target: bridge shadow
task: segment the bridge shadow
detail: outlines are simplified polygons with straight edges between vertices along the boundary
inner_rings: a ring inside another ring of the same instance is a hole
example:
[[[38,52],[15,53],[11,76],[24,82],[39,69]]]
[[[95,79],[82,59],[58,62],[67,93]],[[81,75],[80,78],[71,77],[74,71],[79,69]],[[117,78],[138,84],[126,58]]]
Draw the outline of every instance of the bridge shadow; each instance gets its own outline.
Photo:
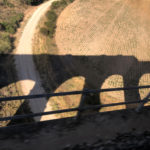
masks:
[[[83,56],[61,55],[50,55],[45,54],[41,55],[35,55],[37,60],[41,60],[41,64],[43,60],[48,59],[49,64],[51,71],[51,75],[48,77],[52,79],[51,80],[50,90],[49,93],[53,93],[59,86],[69,79],[76,77],[81,76],[85,78],[84,89],[98,89],[102,87],[102,85],[107,78],[113,75],[120,75],[123,77],[124,87],[134,86],[138,86],[139,84],[139,80],[142,76],[143,75],[147,73],[150,73],[150,62],[146,61],[138,61],[135,57],[131,56],[124,56],[120,55],[116,56],[108,56],[104,55],[98,56]],[[13,83],[23,80],[34,80],[33,78],[25,77],[20,77],[19,79],[15,78],[6,80],[1,80],[3,79],[2,77],[6,76],[6,69],[8,68],[5,68],[3,63],[9,58],[14,56],[14,55],[3,55],[5,54],[1,55],[0,56],[0,63],[3,64],[3,65],[0,65],[0,74],[1,78],[0,85],[0,89]],[[131,91],[125,91],[124,94],[126,103],[130,100],[139,100],[140,98],[139,90],[133,90]],[[15,56],[16,57],[18,57],[23,60],[27,60],[32,57],[34,56],[31,55],[15,55]],[[100,104],[101,101],[98,93],[93,95],[95,100],[93,104]],[[33,88],[30,92],[30,95],[35,94],[35,89],[38,85],[38,83],[36,83]],[[46,106],[44,105],[40,107],[43,111],[44,110]],[[89,96],[85,97],[85,103]],[[128,105],[125,107],[127,108],[130,106]],[[36,94],[40,94],[41,93],[36,93]],[[92,97],[89,98],[92,99]]]

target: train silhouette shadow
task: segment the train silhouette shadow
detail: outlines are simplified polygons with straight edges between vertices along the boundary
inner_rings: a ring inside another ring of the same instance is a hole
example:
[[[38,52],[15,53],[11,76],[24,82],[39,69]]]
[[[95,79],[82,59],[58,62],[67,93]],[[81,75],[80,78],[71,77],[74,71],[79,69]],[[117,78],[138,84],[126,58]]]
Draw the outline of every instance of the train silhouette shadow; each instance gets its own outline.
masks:
[[[42,64],[42,60],[48,59],[49,65],[51,70],[51,74],[49,77],[50,81],[51,81],[49,93],[53,93],[58,87],[66,81],[72,78],[72,77],[76,77],[81,76],[85,78],[84,89],[99,89],[107,78],[113,75],[121,75],[123,78],[124,87],[134,86],[138,86],[140,78],[145,74],[150,73],[150,62],[148,61],[139,61],[133,56],[124,56],[120,55],[114,56],[108,56],[104,55],[98,56],[85,56],[63,55],[52,55],[45,54],[41,55],[35,55],[37,59],[41,61]],[[139,90],[133,90],[129,91],[124,91],[125,101],[127,102],[130,100],[140,100],[140,97]],[[16,82],[20,80],[34,80],[31,78],[12,79],[5,81],[0,78],[1,79],[0,84],[0,88],[7,86],[12,83]],[[5,59],[12,58],[14,55],[8,55],[2,54],[4,55],[0,55],[0,63],[4,63]],[[0,65],[0,76],[7,76],[5,73],[7,68],[5,68],[4,65]],[[16,57],[20,57],[24,59],[28,60],[29,57],[35,57],[31,55],[16,55],[14,56]],[[96,96],[96,103],[94,104],[100,104],[101,99],[100,101],[99,93],[94,95],[94,99]],[[31,96],[34,92],[35,87],[36,89],[37,84],[35,84],[35,85],[31,91],[30,90],[30,94]],[[45,106],[42,106],[44,111]],[[128,108],[128,105],[125,107]],[[36,94],[40,94],[42,93],[38,93]],[[86,102],[86,97],[85,100]]]

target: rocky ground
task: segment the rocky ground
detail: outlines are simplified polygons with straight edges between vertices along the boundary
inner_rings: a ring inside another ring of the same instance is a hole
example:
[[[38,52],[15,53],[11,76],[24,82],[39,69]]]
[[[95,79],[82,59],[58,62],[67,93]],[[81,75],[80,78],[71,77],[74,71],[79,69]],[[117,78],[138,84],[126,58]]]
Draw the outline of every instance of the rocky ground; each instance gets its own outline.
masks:
[[[131,133],[127,133],[122,135],[118,135],[115,139],[111,140],[104,141],[100,139],[99,139],[95,142],[90,144],[86,142],[83,143],[79,145],[78,144],[73,146],[72,145],[68,145],[62,150],[142,150],[148,150],[150,147],[150,131],[145,131],[144,133],[136,134]]]

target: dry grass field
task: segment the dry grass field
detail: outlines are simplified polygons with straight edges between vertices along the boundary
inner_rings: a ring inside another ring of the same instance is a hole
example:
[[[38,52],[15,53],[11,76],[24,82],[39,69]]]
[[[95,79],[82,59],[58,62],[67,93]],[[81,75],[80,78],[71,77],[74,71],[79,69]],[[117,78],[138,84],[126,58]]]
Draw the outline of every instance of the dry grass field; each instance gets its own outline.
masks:
[[[150,84],[150,23],[150,1],[146,0],[79,0],[75,0],[74,2],[64,9],[58,18],[55,36],[53,39],[45,37],[39,33],[37,33],[34,40],[36,45],[34,48],[36,54],[48,54],[42,62],[36,61],[47,92],[58,92],[76,90],[80,90],[84,88],[94,89],[97,88],[110,88],[130,86],[146,85]],[[95,103],[104,103],[102,104],[118,102],[141,99],[145,97],[149,91],[149,89],[143,90],[128,92],[118,92],[102,93],[96,96],[88,96],[87,101],[89,98],[91,102],[87,102],[88,104],[98,99],[100,101]],[[78,106],[80,102],[81,96],[69,96],[58,99],[56,98],[51,98],[51,102],[56,107],[53,109],[68,108]],[[119,106],[100,110],[101,111],[107,111],[126,108],[126,106]]]

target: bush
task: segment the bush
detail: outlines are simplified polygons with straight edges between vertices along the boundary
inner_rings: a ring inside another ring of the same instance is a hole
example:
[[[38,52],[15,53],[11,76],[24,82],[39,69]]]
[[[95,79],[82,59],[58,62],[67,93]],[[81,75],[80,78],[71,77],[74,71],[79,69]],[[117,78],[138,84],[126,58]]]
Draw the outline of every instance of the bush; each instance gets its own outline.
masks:
[[[49,32],[47,28],[40,28],[40,31],[43,35],[48,36]]]
[[[52,38],[55,32],[56,26],[54,23],[53,25],[51,25],[48,29],[50,38],[51,37]]]
[[[63,7],[67,5],[67,4],[66,0],[62,0],[60,1],[56,1],[52,3],[51,8],[52,9],[56,9],[63,6]]]
[[[45,25],[48,29],[49,28],[52,26],[56,26],[56,22],[54,22],[50,20],[49,19],[46,23],[45,21]]]
[[[2,29],[7,32],[12,33],[12,34],[16,32],[17,27],[19,26],[19,22],[22,21],[23,17],[23,14],[18,14],[10,18],[8,22],[4,21],[6,22],[2,22],[0,23],[1,29]]]
[[[48,20],[49,21],[45,22],[45,24],[46,28],[41,28],[41,33],[45,35],[50,35],[48,36],[53,37],[53,35],[55,32],[56,25],[57,15],[54,11],[50,10],[52,11],[48,11],[46,15],[46,16]]]
[[[11,51],[12,48],[11,39],[8,33],[2,32],[0,32],[0,54],[5,54]]]
[[[2,23],[1,23],[3,27],[4,31],[11,33],[15,33],[15,31],[16,25],[12,23],[4,22]]]
[[[74,0],[70,0],[71,3],[75,1]]]
[[[49,20],[54,21],[58,20],[57,19],[57,14],[53,11],[51,10],[47,12],[46,16]]]
[[[60,2],[62,7],[63,4],[64,6],[68,4],[67,3],[66,0],[61,0]]]
[[[53,37],[53,35],[55,32],[56,25],[54,24],[53,24],[48,28],[43,28],[45,27],[41,28],[40,27],[40,31],[43,35],[48,36],[49,34],[49,37]]]
[[[52,9],[56,9],[60,7],[61,5],[60,1],[56,1],[52,3],[51,8]]]

